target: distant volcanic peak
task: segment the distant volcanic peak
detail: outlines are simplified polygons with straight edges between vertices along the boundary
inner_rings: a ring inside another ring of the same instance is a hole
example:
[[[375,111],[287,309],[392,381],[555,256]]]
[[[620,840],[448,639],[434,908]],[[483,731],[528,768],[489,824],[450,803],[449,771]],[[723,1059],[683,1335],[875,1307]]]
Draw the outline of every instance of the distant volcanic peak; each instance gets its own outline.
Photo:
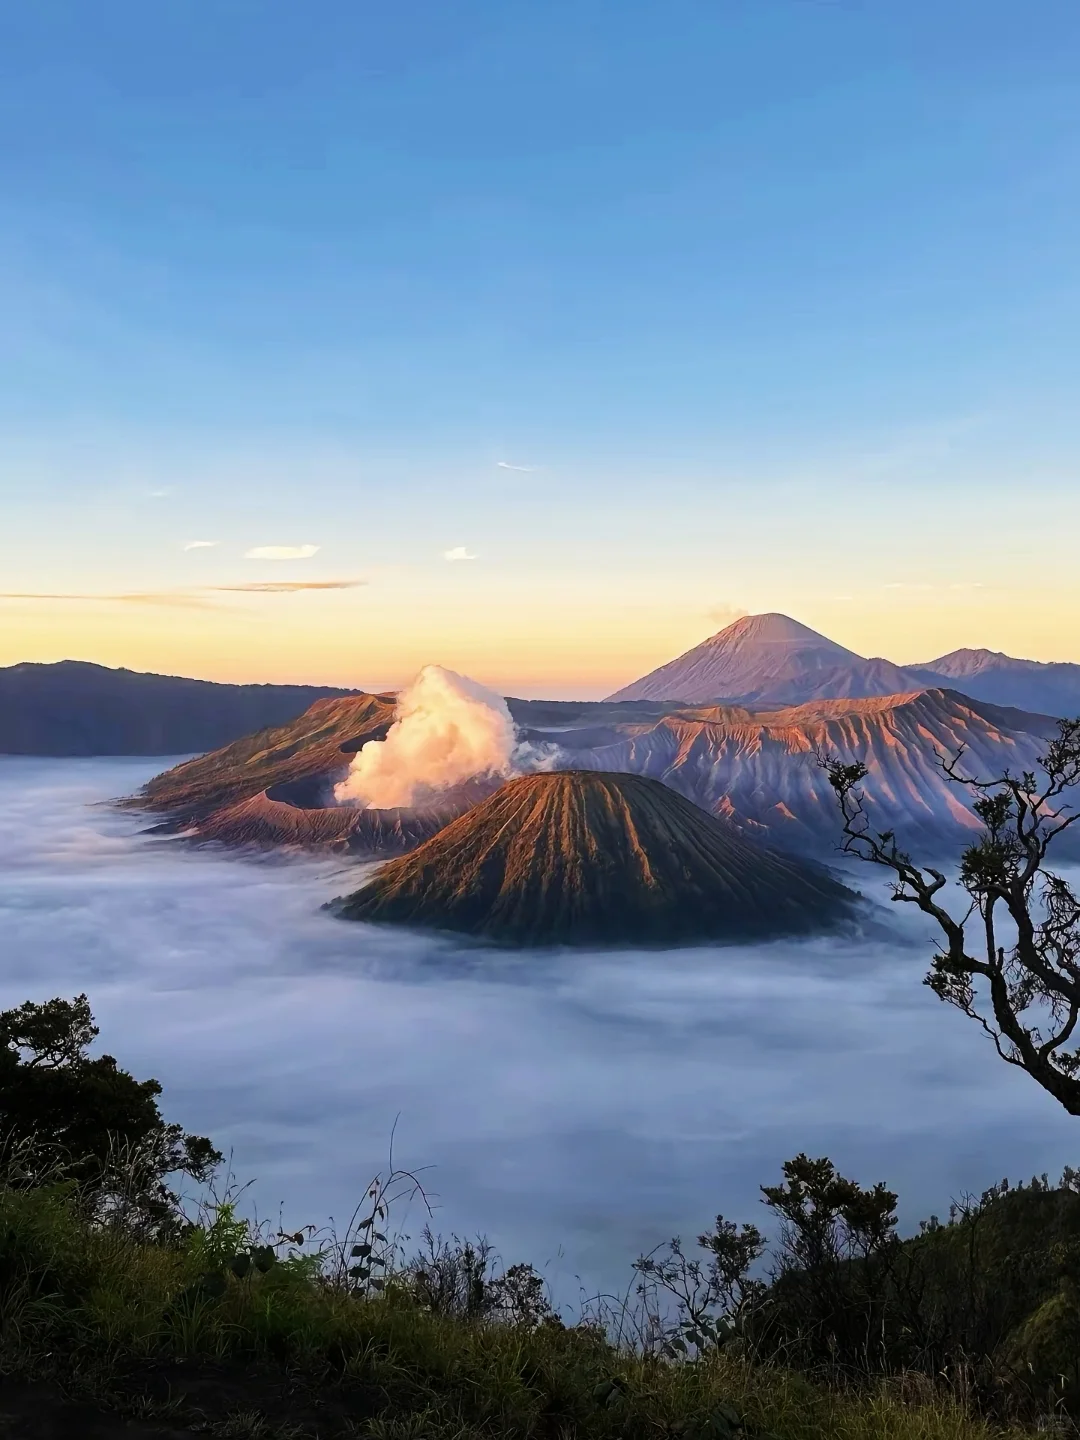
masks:
[[[953,685],[979,700],[1028,712],[1056,716],[1080,714],[1080,664],[1068,662],[1045,662],[1014,658],[995,651],[965,649],[953,652],[923,666],[912,667],[912,671],[924,684]]]
[[[743,616],[703,643],[709,646],[721,645],[727,647],[746,644],[768,646],[797,646],[825,651],[837,657],[862,658],[825,636],[792,618],[776,612]]]
[[[985,649],[962,648],[932,661],[910,667],[919,672],[926,671],[956,679],[960,679],[978,675],[985,672],[1006,669],[1037,671],[1052,669],[1051,663],[1013,658],[1003,653]]]
[[[678,699],[691,704],[724,701],[750,706],[796,704],[819,697],[877,695],[913,689],[913,677],[888,661],[863,658],[785,615],[769,614],[744,617],[689,651],[610,697],[614,700],[649,700]]]
[[[853,896],[824,871],[760,847],[659,782],[635,775],[566,770],[514,779],[408,856],[386,864],[372,882],[339,904],[345,918],[462,932],[506,945],[671,945],[809,932],[834,925],[846,915]]]

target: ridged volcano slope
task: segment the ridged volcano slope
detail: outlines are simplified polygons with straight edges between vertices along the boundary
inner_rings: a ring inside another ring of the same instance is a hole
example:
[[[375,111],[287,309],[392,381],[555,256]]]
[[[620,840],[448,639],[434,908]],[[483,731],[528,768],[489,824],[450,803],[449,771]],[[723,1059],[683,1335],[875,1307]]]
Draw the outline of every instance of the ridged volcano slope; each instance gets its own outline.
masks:
[[[337,904],[344,918],[464,932],[505,945],[618,944],[667,945],[805,933],[831,927],[846,916],[854,896],[822,870],[752,843],[662,784],[640,776],[568,771],[527,776],[511,781],[407,856],[388,862],[368,885]]]
[[[574,730],[546,737],[559,745],[559,763],[577,768],[643,774],[664,782],[713,814],[724,816],[753,838],[788,848],[831,853],[839,842],[840,822],[836,801],[817,757],[825,755],[866,763],[869,773],[863,787],[868,817],[875,828],[895,830],[902,842],[938,854],[971,840],[980,827],[967,788],[948,782],[937,757],[963,753],[962,774],[987,775],[1034,770],[1055,727],[1051,719],[970,700],[954,691],[930,690],[889,697],[823,701],[772,711],[719,707],[681,711],[649,726],[627,726],[621,735],[583,746]]]
[[[222,806],[233,806],[274,787],[306,781],[324,781],[326,789],[346,772],[352,755],[367,741],[384,737],[394,717],[395,696],[387,694],[360,694],[339,699],[320,700],[289,724],[251,734],[223,748],[195,758],[153,778],[129,804],[163,812],[180,825],[202,820]]]
[[[190,840],[257,849],[305,849],[374,854],[403,853],[423,842],[467,808],[467,797],[452,794],[428,809],[360,809],[347,806],[303,807],[264,791],[234,805],[221,807],[181,832]]]

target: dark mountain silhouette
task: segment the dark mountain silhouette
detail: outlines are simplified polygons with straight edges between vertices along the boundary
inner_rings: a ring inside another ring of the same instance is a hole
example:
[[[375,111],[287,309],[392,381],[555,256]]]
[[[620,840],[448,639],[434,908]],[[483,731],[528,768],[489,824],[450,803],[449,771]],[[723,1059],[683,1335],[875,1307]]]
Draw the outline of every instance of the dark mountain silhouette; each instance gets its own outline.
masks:
[[[697,704],[718,701],[748,705],[793,705],[820,698],[848,698],[898,693],[916,688],[919,682],[888,660],[863,658],[796,621],[777,613],[743,617],[681,656],[655,670],[609,697],[610,701],[655,701],[674,700]]]
[[[293,719],[320,697],[348,695],[348,691],[326,687],[279,685],[235,685],[109,668],[75,660],[50,664],[20,664],[0,669],[0,753],[51,756],[131,755],[172,755],[210,750],[254,731]]]
[[[1016,658],[985,649],[960,649],[935,660],[906,668],[923,684],[952,686],[977,699],[1057,716],[1080,716],[1080,664],[1061,662],[1041,662]]]
[[[640,776],[569,771],[526,776],[507,783],[409,855],[387,863],[369,884],[337,904],[338,913],[349,919],[457,931],[513,947],[561,944],[669,945],[809,932],[835,926],[849,914],[854,895],[824,871],[756,844],[663,785]]]

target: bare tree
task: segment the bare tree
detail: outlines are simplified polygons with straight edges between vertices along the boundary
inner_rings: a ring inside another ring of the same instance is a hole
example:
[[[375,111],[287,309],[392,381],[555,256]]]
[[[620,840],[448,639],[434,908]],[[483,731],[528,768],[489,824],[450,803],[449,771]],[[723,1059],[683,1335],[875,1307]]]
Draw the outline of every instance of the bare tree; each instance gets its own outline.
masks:
[[[1080,1051],[1072,1044],[1080,1015],[1080,900],[1067,881],[1047,867],[1048,849],[1079,818],[1064,798],[1080,781],[1080,719],[1058,721],[1058,732],[1038,761],[1039,771],[981,779],[960,773],[964,750],[937,758],[947,779],[975,793],[972,808],[983,826],[979,838],[962,852],[957,880],[968,900],[959,917],[946,908],[947,875],[930,866],[918,864],[899,845],[893,831],[875,832],[865,812],[860,784],[869,772],[861,762],[846,764],[832,757],[822,759],[843,816],[843,851],[893,872],[892,900],[913,904],[937,923],[945,941],[933,958],[925,983],[941,998],[981,1024],[1004,1060],[1024,1070],[1073,1115],[1080,1114]]]

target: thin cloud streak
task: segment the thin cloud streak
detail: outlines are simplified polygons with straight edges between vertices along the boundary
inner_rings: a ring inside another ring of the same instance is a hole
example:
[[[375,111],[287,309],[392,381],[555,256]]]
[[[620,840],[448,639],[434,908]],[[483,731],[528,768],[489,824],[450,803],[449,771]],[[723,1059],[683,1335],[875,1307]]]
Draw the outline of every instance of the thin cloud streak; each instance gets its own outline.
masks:
[[[215,548],[219,546],[221,542],[214,540],[195,540],[185,543],[182,548],[186,552],[201,549]]]
[[[294,593],[306,591],[337,591],[363,587],[370,583],[365,579],[346,579],[340,580],[290,582],[286,581],[253,582],[234,585],[222,585],[206,588],[216,593]]]
[[[98,593],[70,592],[0,592],[0,600],[22,600],[52,602],[99,602],[123,604],[174,606],[193,608],[221,608],[205,597],[217,594],[290,594],[308,591],[337,591],[363,587],[369,583],[365,578],[322,581],[269,582],[251,582],[232,585],[203,586],[148,592]]]
[[[524,473],[534,473],[536,467],[519,465],[500,460],[496,462],[497,468]]]
[[[54,602],[99,602],[123,604],[174,606],[189,608],[218,608],[204,598],[200,591],[177,591],[136,592],[112,594],[65,592],[0,592],[0,600],[20,600]]]

